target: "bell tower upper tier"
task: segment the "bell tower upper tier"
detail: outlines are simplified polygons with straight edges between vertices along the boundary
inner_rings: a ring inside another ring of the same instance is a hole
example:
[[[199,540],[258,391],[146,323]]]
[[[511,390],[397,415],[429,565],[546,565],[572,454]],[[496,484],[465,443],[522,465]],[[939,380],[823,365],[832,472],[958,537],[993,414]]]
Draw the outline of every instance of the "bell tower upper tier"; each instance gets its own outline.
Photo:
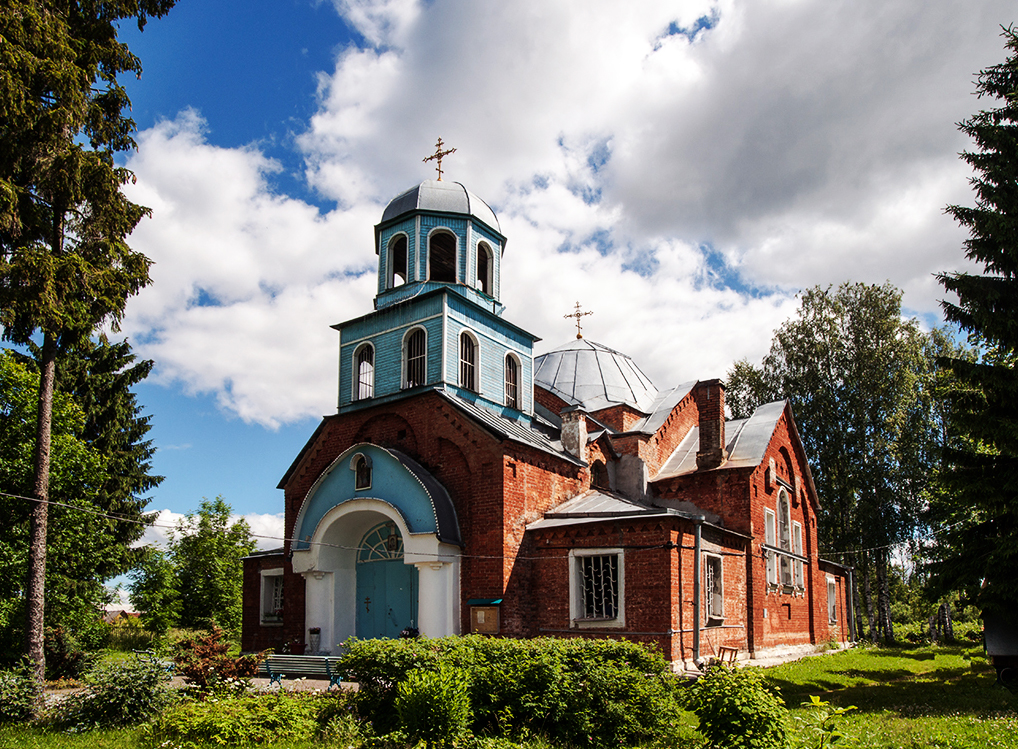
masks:
[[[457,182],[427,180],[395,197],[388,205],[375,229],[376,253],[379,257],[378,274],[378,292],[375,298],[375,309],[381,309],[435,288],[445,287],[500,316],[504,307],[499,303],[500,263],[506,242],[494,212],[485,202]]]

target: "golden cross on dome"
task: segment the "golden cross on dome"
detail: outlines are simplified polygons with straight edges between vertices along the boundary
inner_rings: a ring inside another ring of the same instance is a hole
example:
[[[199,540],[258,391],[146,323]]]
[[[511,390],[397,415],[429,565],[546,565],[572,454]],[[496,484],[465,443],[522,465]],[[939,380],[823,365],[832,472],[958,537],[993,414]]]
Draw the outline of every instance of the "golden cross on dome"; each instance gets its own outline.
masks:
[[[433,160],[437,160],[438,181],[442,181],[442,158],[453,153],[458,149],[454,148],[443,150],[443,146],[444,144],[440,136],[436,144],[436,151],[434,154],[424,158],[422,162],[427,162]]]
[[[576,339],[583,339],[581,328],[581,318],[585,316],[592,315],[593,311],[581,311],[580,303],[577,301],[575,305],[575,309],[573,313],[564,316],[565,319],[575,318],[577,330]]]

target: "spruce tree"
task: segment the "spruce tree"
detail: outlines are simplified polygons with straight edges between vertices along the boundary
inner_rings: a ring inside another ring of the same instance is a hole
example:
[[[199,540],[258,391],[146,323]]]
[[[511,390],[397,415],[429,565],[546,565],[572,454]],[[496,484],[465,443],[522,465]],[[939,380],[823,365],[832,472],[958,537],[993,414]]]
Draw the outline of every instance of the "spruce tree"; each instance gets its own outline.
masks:
[[[950,417],[951,436],[945,458],[945,491],[931,507],[931,516],[941,529],[931,550],[931,591],[935,596],[959,589],[984,612],[1011,615],[1018,609],[1018,327],[1018,33],[1009,26],[1002,33],[1009,56],[1004,62],[981,71],[975,84],[978,97],[992,101],[994,108],[982,110],[958,126],[974,141],[975,148],[960,155],[974,170],[975,207],[952,205],[947,210],[970,234],[964,245],[966,257],[983,267],[983,273],[948,273],[938,276],[945,289],[957,295],[957,303],[943,302],[946,319],[959,325],[982,350],[980,360],[944,359],[942,363],[958,381],[952,393]]]

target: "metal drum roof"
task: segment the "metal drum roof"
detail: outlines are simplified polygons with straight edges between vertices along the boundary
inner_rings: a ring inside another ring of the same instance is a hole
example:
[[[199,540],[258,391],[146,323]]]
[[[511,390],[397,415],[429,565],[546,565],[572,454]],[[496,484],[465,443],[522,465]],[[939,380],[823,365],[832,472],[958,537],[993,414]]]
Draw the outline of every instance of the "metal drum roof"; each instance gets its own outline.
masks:
[[[592,412],[620,404],[627,404],[646,414],[651,414],[659,391],[629,356],[585,339],[578,339],[535,359],[534,383],[558,396],[570,404],[580,405],[585,411]]]
[[[500,226],[494,212],[483,200],[472,193],[462,183],[431,180],[425,180],[394,198],[386,207],[381,218],[381,224],[407,213],[417,210],[464,214],[473,217],[501,234]]]

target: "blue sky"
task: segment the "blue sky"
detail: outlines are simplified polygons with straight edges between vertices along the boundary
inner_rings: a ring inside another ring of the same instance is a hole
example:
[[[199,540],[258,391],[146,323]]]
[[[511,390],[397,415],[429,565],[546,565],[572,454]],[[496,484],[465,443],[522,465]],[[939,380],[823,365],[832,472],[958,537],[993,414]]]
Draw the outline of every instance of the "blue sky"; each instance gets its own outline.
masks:
[[[506,317],[541,337],[538,354],[571,339],[568,314],[577,300],[593,313],[584,323],[587,337],[629,353],[660,387],[724,374],[739,358],[761,359],[775,328],[795,311],[797,291],[815,284],[891,281],[903,290],[906,308],[931,325],[939,319],[937,272],[962,267],[962,233],[942,211],[946,204],[971,202],[967,170],[956,155],[968,145],[954,125],[980,106],[971,91],[975,72],[1004,58],[999,29],[1012,21],[1012,2],[944,0],[632,0],[525,0],[492,4],[473,0],[182,0],[167,17],[151,21],[143,33],[126,24],[121,36],[144,63],[142,80],[128,82],[140,148],[123,159],[138,177],[129,195],[154,210],[130,241],[154,260],[153,284],[130,302],[124,329],[139,355],[156,360],[155,372],[137,393],[152,418],[157,472],[167,476],[149,505],[169,519],[196,508],[201,497],[221,494],[261,532],[281,532],[282,497],[275,485],[322,417],[335,410],[336,338],[329,325],[370,311],[374,286],[372,228],[390,197],[434,174],[422,161],[440,136],[458,152],[446,161],[446,178],[463,182],[492,205],[509,240],[503,263]]]

